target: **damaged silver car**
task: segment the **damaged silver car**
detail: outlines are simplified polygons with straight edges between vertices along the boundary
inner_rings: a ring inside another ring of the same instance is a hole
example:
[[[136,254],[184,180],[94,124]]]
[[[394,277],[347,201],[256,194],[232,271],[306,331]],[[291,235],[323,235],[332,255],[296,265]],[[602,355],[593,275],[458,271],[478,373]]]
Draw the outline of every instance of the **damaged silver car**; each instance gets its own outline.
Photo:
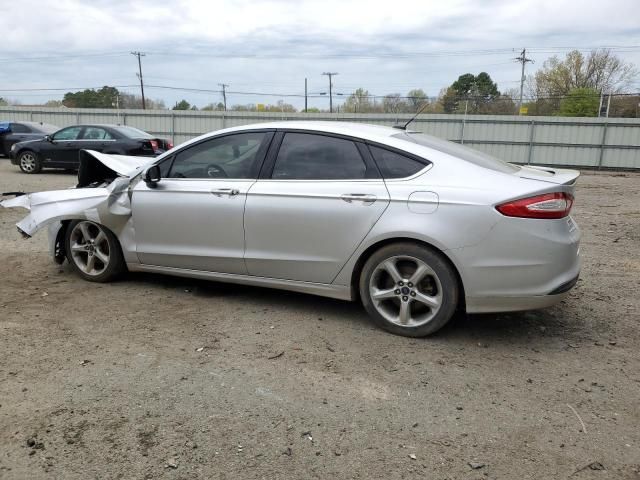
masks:
[[[52,255],[60,263],[67,259],[84,279],[105,283],[127,270],[152,272],[285,289],[347,300],[360,300],[375,323],[393,333],[416,337],[431,334],[446,324],[458,309],[472,313],[523,310],[547,307],[562,300],[577,281],[580,269],[578,226],[570,216],[578,171],[513,165],[459,145],[401,129],[334,122],[283,122],[230,128],[198,137],[153,159],[110,155],[82,150],[77,188],[24,195],[1,202],[4,207],[24,207],[32,212],[16,226],[27,238],[48,225]]]

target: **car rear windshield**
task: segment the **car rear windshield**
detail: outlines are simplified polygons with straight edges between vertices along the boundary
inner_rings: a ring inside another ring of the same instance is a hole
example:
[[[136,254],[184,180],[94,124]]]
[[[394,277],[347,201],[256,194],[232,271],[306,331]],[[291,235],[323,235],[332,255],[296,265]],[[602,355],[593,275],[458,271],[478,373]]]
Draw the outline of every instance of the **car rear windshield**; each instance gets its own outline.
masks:
[[[135,139],[141,138],[148,139],[153,138],[151,135],[143,131],[133,127],[123,126],[117,126],[112,128],[124,136],[128,138],[137,138]]]
[[[482,152],[448,141],[424,134],[411,132],[403,132],[392,136],[395,138],[402,139],[417,144],[457,157],[474,164],[478,166],[505,173],[513,173],[519,171],[520,167],[514,165]]]

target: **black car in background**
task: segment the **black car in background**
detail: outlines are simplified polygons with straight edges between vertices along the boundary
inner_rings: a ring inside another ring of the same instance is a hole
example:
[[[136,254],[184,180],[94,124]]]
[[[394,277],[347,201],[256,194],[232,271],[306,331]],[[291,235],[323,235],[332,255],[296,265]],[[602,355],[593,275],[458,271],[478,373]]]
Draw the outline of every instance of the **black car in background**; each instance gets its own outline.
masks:
[[[12,163],[19,166],[24,173],[38,173],[44,168],[54,168],[75,169],[79,168],[79,152],[84,149],[93,150],[109,154],[140,156],[153,156],[158,155],[173,147],[172,143],[164,139],[156,138],[141,130],[128,126],[96,124],[94,125],[77,125],[64,128],[39,140],[29,141],[14,144],[10,151],[10,155]]]
[[[58,126],[40,122],[12,121],[0,121],[0,155],[4,155],[8,156],[11,148],[16,143],[30,140],[41,139],[46,135],[51,134],[59,130]]]

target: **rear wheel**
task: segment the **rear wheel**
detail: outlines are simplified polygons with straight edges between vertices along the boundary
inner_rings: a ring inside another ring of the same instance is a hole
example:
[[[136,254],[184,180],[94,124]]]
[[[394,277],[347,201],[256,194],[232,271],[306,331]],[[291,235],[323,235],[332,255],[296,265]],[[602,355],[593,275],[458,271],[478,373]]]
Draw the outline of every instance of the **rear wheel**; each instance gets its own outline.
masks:
[[[31,151],[23,151],[18,157],[19,164],[20,168],[24,173],[31,174],[39,173],[42,169],[42,164],[38,156],[35,152]]]
[[[439,253],[414,243],[397,243],[382,248],[373,254],[366,262],[361,273],[359,289],[364,307],[377,325],[395,334],[412,337],[422,337],[434,333],[445,325],[452,317],[457,307],[459,291],[455,272]]]
[[[66,232],[65,243],[68,260],[77,272],[86,280],[96,282],[108,282],[116,277],[125,270],[125,264],[118,240],[114,234],[103,226],[94,222],[83,220],[70,222]]]

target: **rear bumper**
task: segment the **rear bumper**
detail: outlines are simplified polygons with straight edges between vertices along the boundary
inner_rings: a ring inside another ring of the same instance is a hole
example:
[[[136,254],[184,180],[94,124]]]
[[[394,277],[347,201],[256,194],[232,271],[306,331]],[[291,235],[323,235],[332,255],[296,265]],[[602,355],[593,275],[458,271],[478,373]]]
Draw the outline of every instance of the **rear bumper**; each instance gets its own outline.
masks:
[[[556,304],[565,298],[569,290],[575,286],[581,269],[580,250],[580,232],[576,224],[569,218],[553,220],[507,219],[499,221],[486,239],[474,246],[448,252],[458,265],[464,286],[467,312],[472,313],[504,312],[544,308]]]
[[[562,301],[569,295],[569,291],[574,287],[578,280],[578,275],[573,279],[564,283],[547,295],[527,296],[517,296],[471,297],[466,297],[466,309],[467,313],[493,313],[532,310],[546,308],[554,305]]]

